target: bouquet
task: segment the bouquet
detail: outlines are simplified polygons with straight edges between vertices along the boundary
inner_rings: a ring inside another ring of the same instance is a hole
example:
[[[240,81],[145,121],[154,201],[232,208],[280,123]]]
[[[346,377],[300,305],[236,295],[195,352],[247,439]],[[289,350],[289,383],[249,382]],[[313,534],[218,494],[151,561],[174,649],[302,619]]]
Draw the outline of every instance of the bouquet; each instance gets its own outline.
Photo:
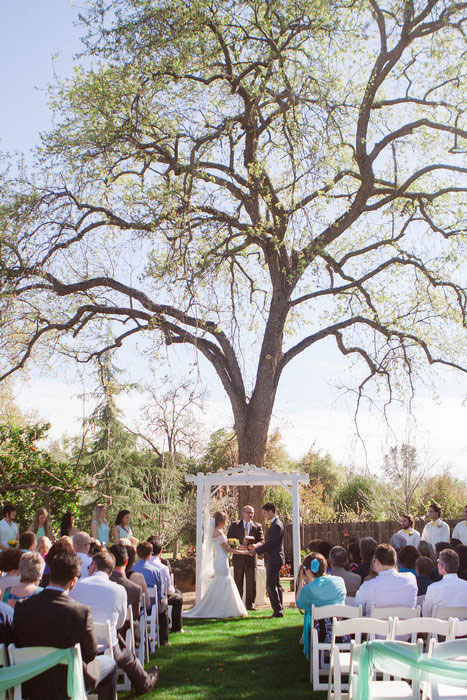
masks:
[[[237,549],[240,543],[238,539],[236,538],[229,538],[227,541],[230,548],[233,549]]]
[[[11,548],[16,548],[18,544],[18,540],[14,539],[13,539],[8,542],[8,546]]]

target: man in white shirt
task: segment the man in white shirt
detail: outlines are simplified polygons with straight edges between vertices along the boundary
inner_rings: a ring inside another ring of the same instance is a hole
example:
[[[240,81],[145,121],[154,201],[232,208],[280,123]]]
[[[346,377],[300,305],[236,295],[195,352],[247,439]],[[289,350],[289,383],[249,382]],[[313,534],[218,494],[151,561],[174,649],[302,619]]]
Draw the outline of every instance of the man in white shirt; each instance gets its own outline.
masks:
[[[99,623],[110,622],[111,630],[111,640],[113,647],[113,653],[116,664],[128,675],[138,695],[150,692],[156,685],[158,680],[158,674],[157,665],[151,668],[146,672],[132,651],[127,648],[118,634],[118,630],[122,627],[125,621],[127,609],[127,594],[124,587],[108,579],[115,566],[115,557],[107,550],[94,555],[90,569],[90,576],[80,579],[70,594],[72,598],[90,607],[95,621]]]
[[[433,615],[436,607],[467,607],[467,581],[458,578],[457,574],[459,567],[459,556],[453,549],[445,549],[439,554],[438,563],[438,567],[439,573],[443,576],[442,580],[431,584],[427,590],[422,610],[424,617],[429,617]]]
[[[467,545],[467,504],[464,508],[463,514],[464,520],[458,523],[455,527],[452,534],[452,538],[460,540],[462,544]]]
[[[378,575],[374,578],[363,582],[355,597],[356,605],[363,604],[364,614],[370,615],[372,605],[379,607],[397,606],[416,607],[417,591],[417,584],[415,576],[411,573],[401,573],[396,570],[396,551],[391,545],[382,544],[377,546],[374,557],[374,570]]]
[[[403,514],[401,517],[401,523],[402,529],[395,534],[401,535],[405,540],[407,545],[411,545],[417,547],[420,540],[420,535],[418,531],[414,527],[414,519],[412,515],[408,514]]]
[[[88,555],[91,539],[87,532],[79,531],[73,536],[73,550],[81,560],[81,571],[80,578],[89,576],[89,567],[92,562],[92,558]]]
[[[439,542],[450,542],[450,529],[448,524],[441,520],[441,508],[437,503],[432,502],[428,509],[428,517],[430,520],[424,528],[422,532],[421,539],[428,542],[434,547]]]
[[[14,521],[16,517],[16,507],[10,503],[6,503],[3,508],[3,518],[0,522],[0,551],[5,551],[10,548],[9,542],[16,540],[17,543],[19,539],[19,531],[18,526]]]
[[[162,543],[155,537],[151,537],[147,539],[153,547],[153,555],[149,562],[161,573],[163,589],[167,597],[167,605],[172,606],[171,619],[172,623],[171,628],[171,632],[183,632],[182,621],[182,615],[183,597],[181,592],[172,585],[171,574],[168,566],[161,561]]]

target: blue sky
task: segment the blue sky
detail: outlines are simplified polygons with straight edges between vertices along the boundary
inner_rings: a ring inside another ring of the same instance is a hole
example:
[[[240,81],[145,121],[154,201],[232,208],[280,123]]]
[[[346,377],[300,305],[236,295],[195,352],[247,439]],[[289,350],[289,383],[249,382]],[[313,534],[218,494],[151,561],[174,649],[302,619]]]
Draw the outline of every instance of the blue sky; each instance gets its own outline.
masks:
[[[56,75],[64,77],[71,74],[74,56],[81,48],[79,40],[82,29],[74,25],[84,2],[71,3],[64,0],[3,0],[0,5],[0,147],[2,151],[28,153],[38,142],[39,133],[51,127],[51,116],[47,104],[47,85]],[[352,405],[348,397],[342,399],[335,385],[344,382],[349,369],[332,344],[328,343],[303,355],[285,372],[279,389],[273,423],[281,429],[287,447],[293,456],[301,456],[313,444],[346,464],[363,465],[367,461],[373,470],[377,469],[389,443],[393,443],[393,435],[376,415],[362,412],[360,426],[365,439],[366,453],[356,435]],[[465,377],[444,373],[434,382],[439,398],[436,402],[427,390],[421,388],[414,403],[414,410],[418,423],[410,426],[419,448],[425,447],[438,467],[451,464],[454,472],[465,477],[467,471],[465,467],[467,410],[462,401],[465,397]],[[37,370],[31,371],[27,383],[17,383],[19,403],[25,407],[37,409],[41,416],[52,421],[55,437],[64,430],[75,432],[83,404],[74,397],[82,391],[82,386],[70,367],[67,373],[41,374]],[[229,405],[210,369],[201,361],[201,372],[210,393],[206,421],[208,429],[230,425],[232,421]],[[117,359],[117,363],[129,369],[131,380],[145,373],[144,363],[137,361],[131,351],[126,351]],[[399,440],[405,439],[408,413],[395,405],[390,413]],[[136,394],[124,401],[129,420],[135,420],[140,402]],[[171,354],[171,364],[178,371],[187,359],[177,350],[179,356]]]

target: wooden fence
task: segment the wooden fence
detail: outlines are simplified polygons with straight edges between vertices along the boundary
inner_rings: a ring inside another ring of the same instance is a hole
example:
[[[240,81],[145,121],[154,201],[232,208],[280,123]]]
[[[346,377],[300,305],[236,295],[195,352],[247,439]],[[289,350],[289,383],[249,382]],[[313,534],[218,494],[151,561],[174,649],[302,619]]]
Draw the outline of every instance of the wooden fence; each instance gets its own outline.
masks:
[[[392,535],[402,528],[398,521],[367,521],[363,522],[315,523],[304,524],[301,528],[301,548],[306,550],[309,540],[320,539],[330,542],[335,545],[347,545],[349,536],[360,538],[370,536],[380,543],[389,542]],[[288,523],[285,527],[284,544],[287,562],[293,560],[293,544],[292,525]],[[421,533],[427,521],[420,519],[415,521],[415,528]],[[446,520],[452,530],[459,520]]]

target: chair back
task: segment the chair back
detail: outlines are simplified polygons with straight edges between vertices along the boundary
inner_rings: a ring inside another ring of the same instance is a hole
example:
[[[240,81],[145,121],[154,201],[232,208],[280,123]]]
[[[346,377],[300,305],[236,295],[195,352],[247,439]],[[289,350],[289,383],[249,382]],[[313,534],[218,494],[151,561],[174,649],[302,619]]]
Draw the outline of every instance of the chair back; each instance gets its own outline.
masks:
[[[372,604],[370,612],[370,617],[374,618],[383,619],[398,617],[399,619],[418,618],[421,614],[421,608],[418,606],[414,608],[403,606],[397,606],[379,607]]]
[[[453,636],[454,638],[459,637],[467,637],[467,620],[460,620],[456,618],[454,618],[454,627]]]
[[[371,689],[369,695],[388,700],[395,700],[398,698],[405,698],[405,700],[418,700],[420,696],[420,684],[418,680],[412,680],[411,688],[408,683],[397,680],[379,680],[381,681],[370,680]],[[355,643],[352,639],[351,648],[351,653],[349,683],[349,692],[348,696],[349,700],[353,700],[357,687],[360,656],[363,645]],[[416,649],[419,656],[422,652],[423,648],[422,640],[418,640],[415,644],[404,642],[396,642],[402,647]],[[378,673],[383,673],[385,677],[390,673],[389,669],[376,668],[372,669]]]
[[[3,644],[0,644],[0,669],[8,666],[8,659],[7,652],[5,644],[1,643]],[[4,700],[5,698],[5,691],[0,691],[0,700]]]
[[[347,619],[341,620],[333,619],[332,634],[332,645],[336,644],[336,639],[345,636],[353,636],[356,644],[361,644],[361,638],[362,634],[366,634],[371,640],[377,636],[383,638],[390,639],[392,634],[393,620],[390,618],[384,620],[376,618],[367,618],[363,617],[356,619]]]
[[[467,639],[456,639],[443,642],[437,642],[432,638],[429,648],[428,656],[439,659],[450,660],[454,660],[466,662],[467,668]],[[460,687],[450,686],[446,683],[447,679],[442,678],[440,684],[434,683],[428,684],[424,692],[424,698],[430,697],[430,700],[444,700],[445,698],[451,700],[459,700],[462,698],[467,698],[467,682],[465,688]]]
[[[356,606],[341,604],[334,605],[327,605],[318,607],[312,604],[311,613],[311,622],[313,627],[314,621],[327,618],[343,618],[347,619],[352,618],[362,618],[362,606]]]
[[[428,643],[431,638],[438,638],[439,635],[452,640],[454,636],[455,621],[453,617],[448,620],[441,620],[437,618],[423,617],[400,620],[396,615],[393,621],[392,638],[395,639],[399,636],[405,636],[410,635],[410,639],[411,643],[415,643],[419,635],[424,634],[428,634]]]
[[[433,617],[441,619],[449,619],[450,617],[457,618],[461,620],[467,620],[467,607],[461,606],[452,607],[442,606],[438,606],[434,608]]]
[[[10,665],[13,666],[37,659],[59,650],[55,647],[49,647],[35,646],[18,648],[13,644],[8,645],[8,654]],[[21,684],[14,687],[13,700],[22,700],[22,689]],[[80,646],[78,642],[75,647],[78,657],[78,664],[81,669],[83,665]],[[86,695],[83,676],[80,691],[80,700],[87,700]],[[60,664],[68,665],[64,661]]]
[[[104,653],[108,654],[113,659],[113,649],[110,620],[103,623],[99,623],[94,620],[93,626],[98,645],[98,653]]]

